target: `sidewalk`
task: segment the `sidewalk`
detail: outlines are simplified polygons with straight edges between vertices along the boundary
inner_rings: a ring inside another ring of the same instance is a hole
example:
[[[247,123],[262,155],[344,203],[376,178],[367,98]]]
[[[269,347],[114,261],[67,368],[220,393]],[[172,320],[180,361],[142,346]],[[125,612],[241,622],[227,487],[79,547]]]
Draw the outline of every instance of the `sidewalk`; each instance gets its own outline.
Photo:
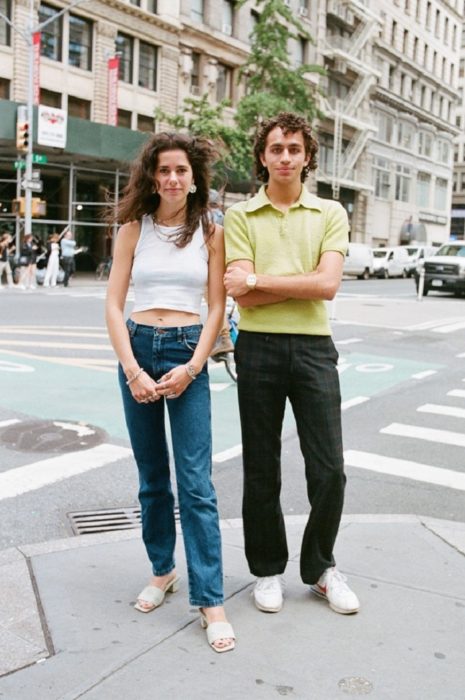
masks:
[[[161,608],[145,616],[132,609],[135,596],[145,584],[149,572],[139,531],[78,537],[0,552],[0,657],[1,673],[0,698],[7,700],[106,700],[183,699],[211,698],[256,700],[282,697],[330,700],[352,696],[366,696],[378,700],[464,699],[465,673],[464,642],[465,619],[465,524],[412,516],[351,516],[344,516],[336,548],[337,561],[362,601],[361,612],[351,617],[332,612],[326,602],[313,596],[300,580],[298,563],[304,516],[287,517],[290,559],[286,572],[286,602],[281,614],[262,614],[254,608],[250,594],[253,583],[244,559],[241,521],[223,521],[224,564],[228,614],[237,634],[237,650],[220,656],[209,649],[196,611],[189,608],[184,554],[179,536],[177,560],[182,582],[180,592],[168,597]]]

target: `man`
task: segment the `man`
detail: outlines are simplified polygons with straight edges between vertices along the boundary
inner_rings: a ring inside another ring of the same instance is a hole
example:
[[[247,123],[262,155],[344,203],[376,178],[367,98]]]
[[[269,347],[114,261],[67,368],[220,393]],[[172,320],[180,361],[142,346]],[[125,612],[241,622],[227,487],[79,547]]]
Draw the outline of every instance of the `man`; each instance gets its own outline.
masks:
[[[286,399],[289,398],[295,417],[303,457],[311,512],[303,537],[300,566],[302,581],[327,600],[334,611],[345,614],[358,612],[359,601],[335,566],[333,550],[342,512],[345,477],[343,469],[340,394],[336,350],[331,338],[324,301],[334,298],[340,283],[344,257],[348,243],[348,224],[346,212],[340,204],[311,195],[303,184],[310,170],[315,170],[317,145],[305,120],[293,113],[281,113],[262,125],[255,140],[254,153],[257,176],[265,183],[256,196],[227,210],[225,218],[226,262],[225,285],[228,293],[237,299],[241,313],[236,351],[236,362],[243,447],[244,476],[243,517],[246,555],[251,572],[258,577],[254,591],[255,604],[261,611],[278,612],[283,604],[281,577],[288,559],[285,526],[280,504],[281,470],[281,435]]]

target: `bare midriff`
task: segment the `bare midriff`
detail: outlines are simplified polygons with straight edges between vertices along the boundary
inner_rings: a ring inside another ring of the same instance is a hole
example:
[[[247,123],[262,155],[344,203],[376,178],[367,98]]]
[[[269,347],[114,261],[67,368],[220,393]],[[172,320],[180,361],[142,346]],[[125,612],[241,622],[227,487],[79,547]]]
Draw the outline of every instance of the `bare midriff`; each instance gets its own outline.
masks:
[[[177,327],[195,325],[200,323],[200,318],[198,314],[168,309],[151,309],[132,313],[131,318],[135,323],[152,326]]]

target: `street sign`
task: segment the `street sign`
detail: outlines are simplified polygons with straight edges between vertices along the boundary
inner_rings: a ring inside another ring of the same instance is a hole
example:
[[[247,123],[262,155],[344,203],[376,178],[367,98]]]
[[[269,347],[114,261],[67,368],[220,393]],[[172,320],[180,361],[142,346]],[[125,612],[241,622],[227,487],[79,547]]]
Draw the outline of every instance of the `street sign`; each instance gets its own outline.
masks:
[[[23,160],[16,160],[18,161],[14,161],[14,165],[15,169],[24,169],[26,166],[26,162]]]
[[[48,158],[46,155],[42,154],[33,154],[32,158],[32,162],[35,163],[40,164],[44,164],[48,163]]]
[[[35,181],[35,180],[26,181],[28,180],[24,179],[21,182],[21,187],[24,189],[29,189],[34,192],[41,193],[43,190],[43,181],[39,180]]]

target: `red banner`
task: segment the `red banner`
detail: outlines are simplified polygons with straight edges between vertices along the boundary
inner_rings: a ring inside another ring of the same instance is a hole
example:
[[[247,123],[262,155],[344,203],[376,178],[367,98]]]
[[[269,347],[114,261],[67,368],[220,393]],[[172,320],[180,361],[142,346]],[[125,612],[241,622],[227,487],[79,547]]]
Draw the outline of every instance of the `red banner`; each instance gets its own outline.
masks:
[[[40,58],[41,36],[40,32],[34,32],[32,36],[33,54],[33,96],[34,94],[33,101],[34,105],[39,105],[40,101]]]
[[[119,57],[113,57],[108,60],[108,112],[107,123],[113,126],[117,126],[118,122],[118,91],[119,69]]]

